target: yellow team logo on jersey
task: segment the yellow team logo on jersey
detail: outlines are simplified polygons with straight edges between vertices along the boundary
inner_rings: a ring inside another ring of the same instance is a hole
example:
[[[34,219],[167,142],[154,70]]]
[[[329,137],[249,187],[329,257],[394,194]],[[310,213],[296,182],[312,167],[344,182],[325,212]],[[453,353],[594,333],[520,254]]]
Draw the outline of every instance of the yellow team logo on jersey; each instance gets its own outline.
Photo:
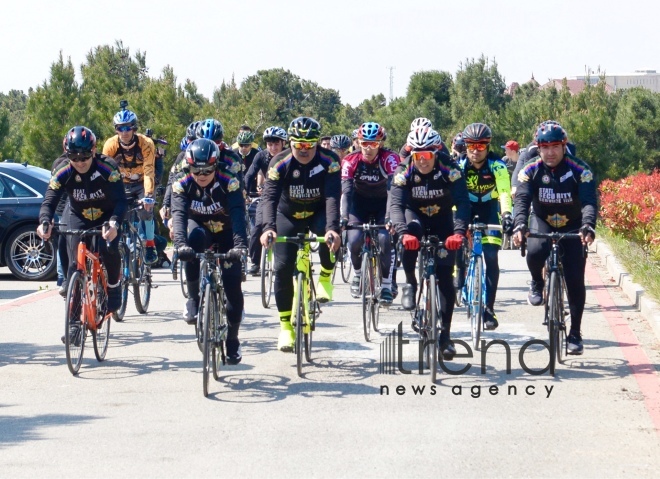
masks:
[[[593,179],[593,174],[590,170],[586,170],[586,168],[582,173],[580,178],[581,182],[587,183],[592,181]]]
[[[529,181],[529,176],[523,171],[525,170],[521,170],[518,175],[518,181],[521,182],[525,182]]]
[[[405,186],[406,184],[406,179],[404,175],[405,174],[400,173],[398,174],[396,174],[394,178],[394,184],[397,186]]]
[[[228,170],[232,173],[236,174],[241,171],[241,164],[238,162],[233,162]]]
[[[564,215],[555,214],[553,215],[547,216],[546,221],[548,224],[555,228],[560,228],[565,226],[568,222],[568,218]]]
[[[49,187],[51,190],[55,190],[59,189],[61,185],[56,176],[53,176],[50,181],[49,183]]]
[[[268,171],[268,173],[267,174],[269,179],[275,181],[279,180],[280,176],[278,171],[273,167],[271,167]]]
[[[228,191],[231,192],[238,190],[240,186],[240,184],[238,180],[234,178],[235,179],[231,179],[228,184]]]
[[[109,176],[109,182],[116,182],[121,180],[121,176],[119,172],[117,170],[113,170],[111,174]]]
[[[335,161],[333,161],[330,165],[328,169],[328,173],[334,173],[340,170],[340,164]]]
[[[439,213],[440,209],[441,209],[439,206],[435,205],[430,205],[432,206],[421,207],[419,208],[422,213],[428,216],[432,216]]]
[[[448,175],[451,182],[453,182],[461,178],[462,175],[461,174],[459,170],[452,168],[449,173],[449,175]]]
[[[184,189],[180,182],[177,181],[172,184],[172,189],[173,193],[179,194],[183,194],[184,193]]]
[[[101,209],[95,208],[87,208],[82,211],[83,216],[87,219],[90,220],[94,220],[99,218],[102,214],[103,213]]]
[[[212,221],[212,220],[204,223],[204,224],[208,229],[210,231],[213,233],[218,233],[224,230],[224,224],[220,221]]]
[[[304,219],[310,217],[315,213],[313,212],[304,211],[302,212],[298,212],[293,214],[293,217],[297,219]]]

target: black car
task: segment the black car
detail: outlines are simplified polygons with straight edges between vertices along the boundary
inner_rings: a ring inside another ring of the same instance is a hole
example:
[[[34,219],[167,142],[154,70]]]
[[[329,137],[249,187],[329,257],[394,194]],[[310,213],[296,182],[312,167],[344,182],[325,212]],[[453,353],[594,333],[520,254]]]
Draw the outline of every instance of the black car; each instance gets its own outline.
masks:
[[[36,234],[40,207],[50,180],[51,174],[48,170],[30,165],[15,163],[6,160],[0,163],[0,266],[7,266],[16,277],[26,280],[45,280],[53,278],[56,274],[57,261],[53,241],[43,242]]]

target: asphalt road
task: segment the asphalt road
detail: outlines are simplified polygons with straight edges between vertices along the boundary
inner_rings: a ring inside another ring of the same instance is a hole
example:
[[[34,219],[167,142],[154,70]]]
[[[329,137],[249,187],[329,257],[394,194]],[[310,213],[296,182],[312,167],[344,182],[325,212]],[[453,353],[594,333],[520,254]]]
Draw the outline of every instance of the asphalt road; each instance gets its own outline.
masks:
[[[454,370],[472,363],[465,375],[440,374],[440,381],[432,388],[428,374],[418,375],[416,335],[410,330],[410,315],[397,304],[381,314],[381,331],[370,344],[363,340],[360,305],[348,294],[348,285],[336,285],[335,301],[324,308],[314,340],[314,362],[304,366],[304,378],[297,378],[294,355],[276,351],[278,326],[274,304],[269,311],[261,308],[258,277],[245,282],[246,316],[241,332],[244,358],[240,365],[226,368],[219,383],[212,380],[210,398],[202,395],[201,355],[194,341],[194,329],[179,318],[185,300],[166,270],[158,270],[149,315],[138,315],[131,303],[124,323],[112,323],[110,348],[105,363],[95,361],[90,337],[79,377],[69,374],[60,337],[63,332],[63,301],[48,283],[51,291],[14,300],[33,285],[18,283],[13,293],[1,279],[0,332],[0,476],[5,477],[437,477],[657,477],[660,469],[660,345],[645,320],[626,304],[592,256],[583,329],[586,353],[560,366],[556,378],[526,373],[518,358],[524,342],[547,335],[541,323],[542,309],[527,305],[528,272],[518,251],[502,251],[499,258],[503,269],[496,308],[501,326],[483,338],[504,340],[511,348],[511,370],[507,373],[505,347],[493,345],[487,352],[483,374],[479,355],[446,363]],[[380,343],[400,322],[407,345],[402,345],[403,365],[411,374],[380,375]],[[527,368],[542,368],[547,362],[547,352],[533,346],[523,355]],[[469,340],[465,308],[454,314],[453,338]]]

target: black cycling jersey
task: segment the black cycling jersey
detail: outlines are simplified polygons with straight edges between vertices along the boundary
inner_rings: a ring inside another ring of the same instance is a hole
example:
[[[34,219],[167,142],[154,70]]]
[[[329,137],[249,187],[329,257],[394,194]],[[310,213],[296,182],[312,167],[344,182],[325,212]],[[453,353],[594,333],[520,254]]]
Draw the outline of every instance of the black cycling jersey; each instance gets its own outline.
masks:
[[[235,176],[216,170],[214,181],[204,188],[198,185],[191,174],[182,173],[172,186],[172,218],[174,230],[174,241],[177,248],[187,245],[188,218],[202,225],[212,233],[219,233],[223,231],[232,231],[234,240],[234,247],[247,248],[247,237],[245,219],[245,204],[239,181]]]
[[[266,150],[262,150],[256,154],[251,164],[246,171],[244,179],[247,192],[256,192],[256,179],[259,171],[261,171],[265,178],[267,172],[268,166],[273,156]]]
[[[113,220],[118,222],[122,221],[127,208],[127,202],[123,184],[116,162],[109,157],[97,153],[93,158],[91,168],[84,174],[78,173],[71,164],[68,158],[64,155],[55,161],[51,179],[39,213],[39,223],[52,220],[61,196],[66,192],[69,197],[71,213],[82,220],[98,225],[105,221]]]
[[[231,150],[241,159],[242,164],[242,168],[243,174],[248,170],[253,162],[255,157],[260,151],[255,148],[251,148],[250,152],[246,156],[242,156],[239,149],[235,149]]]
[[[419,214],[429,217],[437,215],[452,215],[452,208],[455,204],[457,209],[454,221],[454,233],[465,234],[470,217],[470,204],[465,180],[457,164],[447,155],[437,151],[434,169],[429,174],[421,174],[416,168],[411,157],[397,168],[390,192],[390,219],[399,235],[409,232],[404,210],[409,209]]]
[[[531,205],[534,215],[554,229],[560,231],[573,231],[584,225],[595,227],[597,216],[597,198],[595,182],[591,168],[583,161],[567,153],[559,164],[554,168],[550,168],[544,164],[539,156],[527,163],[521,171],[518,178],[519,182],[515,197],[515,226],[527,225]]]
[[[270,162],[262,197],[263,229],[276,231],[276,218],[278,213],[297,219],[306,219],[323,210],[326,215],[326,232],[332,230],[339,233],[339,210],[341,183],[339,158],[333,151],[317,146],[316,154],[309,163],[303,164],[297,161],[290,150],[286,150],[275,156]]]

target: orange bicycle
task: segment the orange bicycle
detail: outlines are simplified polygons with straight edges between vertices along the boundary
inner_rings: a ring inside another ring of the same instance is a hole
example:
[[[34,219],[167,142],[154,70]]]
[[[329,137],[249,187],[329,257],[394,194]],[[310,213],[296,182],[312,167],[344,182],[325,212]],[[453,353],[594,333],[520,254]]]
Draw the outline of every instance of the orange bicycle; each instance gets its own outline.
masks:
[[[60,234],[81,236],[77,252],[77,265],[76,270],[69,278],[66,300],[65,323],[65,341],[67,365],[72,375],[77,375],[81,365],[87,331],[91,331],[95,355],[99,362],[104,361],[107,351],[112,313],[107,313],[107,272],[105,266],[101,264],[95,241],[102,234],[102,230],[93,228],[85,230],[60,230]],[[87,246],[85,239],[91,237],[91,247]]]

